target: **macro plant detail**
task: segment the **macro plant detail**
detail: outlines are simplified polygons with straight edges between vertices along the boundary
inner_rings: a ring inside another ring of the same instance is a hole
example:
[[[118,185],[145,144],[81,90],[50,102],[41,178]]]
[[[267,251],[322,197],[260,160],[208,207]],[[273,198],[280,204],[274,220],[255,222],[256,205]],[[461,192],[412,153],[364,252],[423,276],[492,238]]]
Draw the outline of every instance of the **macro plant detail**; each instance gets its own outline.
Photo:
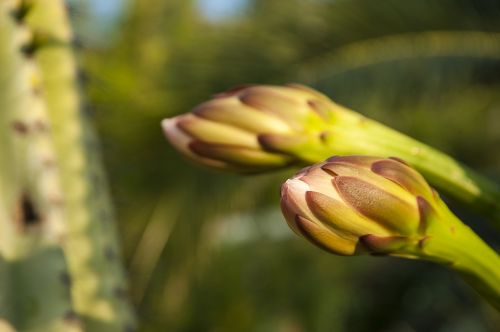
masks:
[[[247,86],[237,87],[216,95],[213,100],[204,103],[195,108],[192,113],[164,120],[162,126],[171,143],[188,157],[205,165],[230,171],[256,173],[288,166],[302,162],[304,155],[298,155],[299,151],[313,151],[321,142],[321,137],[318,133],[326,131],[330,123],[334,122],[335,114],[329,110],[328,98],[313,90],[299,85],[282,86]]]
[[[0,332],[268,331],[301,332],[472,331],[497,332],[500,315],[500,154],[500,2],[488,0],[437,1],[357,0],[290,1],[270,0],[0,0]]]
[[[288,224],[295,232],[320,247],[335,254],[350,255],[369,253],[375,255],[385,255],[434,261],[454,269],[466,279],[498,309],[500,309],[500,257],[467,226],[460,221],[447,207],[436,192],[429,186],[421,175],[399,159],[394,158],[384,159],[362,156],[337,156],[304,169],[283,184],[281,192],[281,208]]]
[[[0,0],[0,127],[2,148],[0,155],[0,264],[1,278],[0,329],[11,331],[121,331],[134,328],[135,318],[126,294],[127,284],[121,262],[117,236],[97,145],[88,117],[83,111],[85,107],[78,76],[78,65],[73,47],[74,37],[69,24],[68,9],[63,0]]]
[[[353,255],[368,253],[434,261],[454,269],[494,306],[500,309],[500,260],[497,254],[453,214],[426,180],[454,198],[491,216],[498,223],[500,190],[497,185],[444,154],[372,120],[334,103],[321,93],[300,85],[283,86],[244,86],[231,89],[198,106],[190,113],[163,120],[162,126],[167,138],[178,151],[199,164],[225,171],[248,173],[268,172],[288,166],[315,163],[331,155],[339,155],[305,168],[283,184],[281,191],[281,208],[287,222],[292,230],[322,248],[339,255]],[[395,158],[380,159],[389,155]]]
[[[490,216],[495,223],[500,222],[500,186],[487,179],[443,153],[379,123],[335,103],[324,95],[312,89],[299,85],[284,86],[249,86],[237,87],[216,95],[213,99],[198,106],[190,113],[163,120],[162,127],[167,137],[174,147],[190,159],[203,165],[223,170],[244,173],[256,173],[267,172],[292,165],[305,165],[321,161],[333,155],[359,155],[397,156],[402,158],[425,176],[432,185],[460,201]]]
[[[281,204],[283,213],[290,227],[296,232],[324,246],[334,253],[344,255],[351,255],[366,252],[382,253],[387,252],[396,244],[401,244],[405,241],[421,245],[425,242],[429,216],[440,202],[438,196],[418,173],[397,159],[382,159],[360,156],[345,156],[343,157],[333,157],[324,162],[305,168],[283,184],[281,192]],[[375,246],[377,242],[389,245],[387,248]],[[324,241],[320,240],[323,234],[333,239]]]

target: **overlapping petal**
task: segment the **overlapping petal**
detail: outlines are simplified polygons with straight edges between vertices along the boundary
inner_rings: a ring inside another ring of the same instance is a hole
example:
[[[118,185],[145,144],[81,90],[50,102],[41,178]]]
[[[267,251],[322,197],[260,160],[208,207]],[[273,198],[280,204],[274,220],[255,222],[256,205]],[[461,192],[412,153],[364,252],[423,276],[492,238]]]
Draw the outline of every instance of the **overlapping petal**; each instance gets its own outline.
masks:
[[[162,126],[167,138],[177,150],[192,160],[207,166],[252,173],[283,167],[304,161],[304,156],[300,157],[294,152],[317,148],[322,131],[329,127],[335,105],[326,97],[311,89],[297,85],[291,86],[240,86],[217,95],[211,100],[201,104],[190,113],[164,120]]]
[[[317,245],[332,252],[343,255],[349,255],[367,252],[386,254],[415,241],[422,234],[422,225],[433,208],[428,199],[433,199],[432,190],[420,174],[399,160],[360,156],[337,156],[305,169],[283,184],[281,205],[283,213],[288,223],[295,231]],[[426,207],[425,211],[421,210],[424,202]]]

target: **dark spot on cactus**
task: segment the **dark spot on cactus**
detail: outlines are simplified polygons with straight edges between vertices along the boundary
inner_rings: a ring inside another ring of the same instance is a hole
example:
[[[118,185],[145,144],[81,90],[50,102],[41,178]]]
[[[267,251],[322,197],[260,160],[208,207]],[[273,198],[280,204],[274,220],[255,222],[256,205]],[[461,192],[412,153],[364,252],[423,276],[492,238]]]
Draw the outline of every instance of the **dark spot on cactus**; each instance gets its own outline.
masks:
[[[72,283],[72,281],[71,276],[66,272],[62,272],[60,276],[60,279],[61,281],[65,286],[70,287]]]
[[[34,54],[37,50],[39,45],[33,41],[30,42],[25,44],[20,47],[20,52],[28,58],[32,58]]]
[[[11,11],[11,16],[17,21],[15,22],[21,23],[25,18],[29,12],[32,6],[32,3],[25,1],[24,1],[19,5],[15,9]]]
[[[21,134],[25,134],[28,133],[29,129],[29,127],[24,123],[20,121],[15,121],[12,123],[12,127],[17,133]]]
[[[33,87],[32,91],[34,96],[38,96],[39,97],[43,95],[43,88],[42,90],[41,86],[37,86]]]
[[[33,35],[30,41],[25,44],[21,46],[20,50],[26,57],[31,58],[39,49],[47,47],[67,47],[68,43],[65,41],[54,37],[44,31],[39,30],[35,30]]]
[[[16,216],[16,220],[21,227],[24,228],[36,225],[42,223],[42,218],[35,206],[31,198],[27,194],[23,194],[20,200],[19,200],[17,212]]]

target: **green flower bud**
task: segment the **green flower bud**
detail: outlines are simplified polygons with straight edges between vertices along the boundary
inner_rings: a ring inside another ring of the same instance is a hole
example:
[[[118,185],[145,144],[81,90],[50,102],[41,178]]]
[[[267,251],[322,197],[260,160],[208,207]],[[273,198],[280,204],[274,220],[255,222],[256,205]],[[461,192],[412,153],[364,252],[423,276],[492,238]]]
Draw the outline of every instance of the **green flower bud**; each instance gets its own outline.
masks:
[[[382,159],[373,157],[355,156],[331,157],[323,162],[304,169],[283,184],[281,192],[281,203],[282,211],[289,226],[297,233],[323,249],[339,255],[353,255],[365,253],[423,259],[436,262],[451,268],[457,272],[495,307],[500,311],[500,256],[452,213],[419,173],[397,158]]]
[[[293,165],[302,166],[319,162],[333,155],[355,155],[396,156],[404,159],[413,167],[423,174],[433,186],[459,201],[500,221],[500,187],[495,183],[483,177],[446,155],[396,131],[335,103],[321,93],[300,85],[282,86],[250,86],[238,87],[217,95],[213,99],[198,106],[191,113],[163,120],[162,124],[165,134],[175,148],[195,162],[223,170],[244,173],[255,173],[271,171]]]
[[[281,204],[283,213],[288,223],[293,230],[318,245],[336,254],[350,255],[368,252],[383,254],[398,254],[398,250],[416,245],[425,237],[428,215],[435,215],[442,205],[438,196],[429,186],[421,175],[401,160],[394,158],[384,159],[360,156],[333,157],[322,163],[306,168],[283,184],[281,194]],[[409,256],[414,255],[403,250],[399,254]]]
[[[191,113],[163,120],[162,126],[167,137],[175,148],[193,160],[207,166],[243,172],[255,172],[283,167],[299,162],[300,158],[290,153],[291,149],[298,151],[309,145],[313,150],[315,144],[310,144],[309,140],[319,140],[318,130],[327,128],[333,117],[331,110],[332,105],[328,98],[313,90],[297,85],[283,86],[254,86],[238,87],[217,95],[213,99],[198,106]]]

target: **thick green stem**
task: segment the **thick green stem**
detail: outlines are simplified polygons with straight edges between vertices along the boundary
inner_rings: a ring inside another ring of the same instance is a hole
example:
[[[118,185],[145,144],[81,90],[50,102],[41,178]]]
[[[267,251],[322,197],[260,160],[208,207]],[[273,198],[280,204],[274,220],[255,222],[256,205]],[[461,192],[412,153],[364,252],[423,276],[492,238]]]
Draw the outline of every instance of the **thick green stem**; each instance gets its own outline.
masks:
[[[418,248],[422,251],[419,255],[430,260],[437,261],[449,266],[460,274],[475,290],[492,304],[496,309],[500,311],[500,256],[467,226],[462,223],[459,219],[446,209],[445,215],[440,218],[440,222],[435,223],[427,232],[427,237]]]
[[[444,193],[500,222],[500,188],[497,184],[478,174],[469,168],[443,153],[392,129],[374,121],[348,111],[346,121],[323,134],[324,142],[324,148],[314,155],[314,163],[333,154],[354,154],[377,155],[383,157],[398,157],[404,160],[421,172],[432,185]]]
[[[443,153],[381,124],[347,110],[342,115],[342,125],[337,125],[331,130],[323,133],[325,155],[316,157],[323,160],[332,150],[337,154],[362,154],[398,157],[403,159],[423,174],[432,185],[454,198],[500,221],[500,187]],[[409,247],[408,255],[438,262],[449,266],[460,274],[470,285],[500,311],[500,256],[467,226],[460,221],[442,202],[442,208],[426,220],[426,229],[424,238],[417,238],[417,245]]]
[[[0,0],[0,331],[63,331],[74,332],[83,330],[73,308],[70,296],[70,278],[63,250],[66,229],[63,217],[64,203],[55,151],[50,135],[50,123],[40,84],[38,68],[29,57],[21,51],[28,41],[29,33],[25,26],[14,20],[14,14],[19,12],[18,2]]]
[[[106,181],[101,165],[98,145],[89,120],[79,86],[77,62],[72,46],[74,40],[64,0],[35,0],[30,2],[31,6],[25,21],[35,36],[34,59],[40,68],[45,97],[52,126],[51,133],[57,156],[66,205],[65,216],[67,234],[64,251],[72,278],[71,294],[76,312],[83,320],[87,331],[122,331],[135,329],[135,317],[127,295],[127,284],[122,264],[117,232]]]

